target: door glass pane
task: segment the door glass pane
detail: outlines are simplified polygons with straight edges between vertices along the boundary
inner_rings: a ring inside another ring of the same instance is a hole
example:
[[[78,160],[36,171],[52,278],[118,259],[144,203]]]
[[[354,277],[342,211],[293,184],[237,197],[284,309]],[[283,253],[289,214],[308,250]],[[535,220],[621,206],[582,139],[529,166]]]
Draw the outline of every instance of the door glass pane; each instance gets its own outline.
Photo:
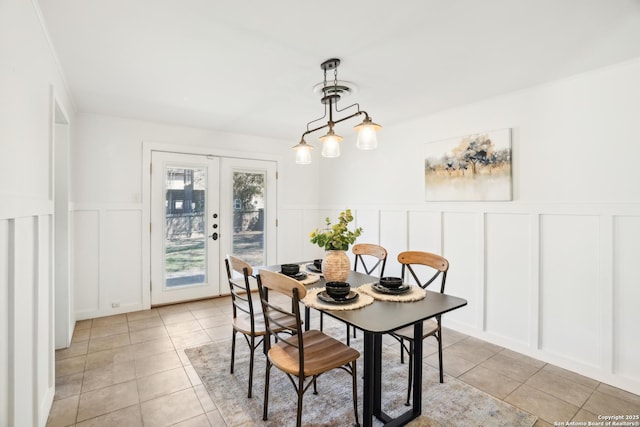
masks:
[[[207,237],[205,233],[206,183],[206,169],[202,168],[169,167],[165,169],[166,184],[165,213],[165,267],[166,287],[173,287],[206,283],[206,252],[205,245]]]
[[[233,176],[233,253],[253,266],[258,265],[265,265],[265,234],[264,230],[265,212],[265,172],[246,172],[234,171]]]

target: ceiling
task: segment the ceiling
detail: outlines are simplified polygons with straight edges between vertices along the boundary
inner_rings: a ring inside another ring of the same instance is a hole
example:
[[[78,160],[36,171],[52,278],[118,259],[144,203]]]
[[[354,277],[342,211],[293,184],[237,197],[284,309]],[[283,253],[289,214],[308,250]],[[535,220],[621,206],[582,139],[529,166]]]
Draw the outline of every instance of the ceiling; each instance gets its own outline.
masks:
[[[77,110],[88,112],[285,139],[297,144],[308,122],[323,115],[324,109],[312,88],[324,78],[319,64],[331,57],[341,58],[338,77],[357,85],[356,95],[346,98],[342,108],[356,101],[382,126],[393,125],[409,119],[634,58],[640,57],[640,0],[414,0],[390,1],[362,0],[310,2],[295,0],[257,1],[179,0],[37,0]]]

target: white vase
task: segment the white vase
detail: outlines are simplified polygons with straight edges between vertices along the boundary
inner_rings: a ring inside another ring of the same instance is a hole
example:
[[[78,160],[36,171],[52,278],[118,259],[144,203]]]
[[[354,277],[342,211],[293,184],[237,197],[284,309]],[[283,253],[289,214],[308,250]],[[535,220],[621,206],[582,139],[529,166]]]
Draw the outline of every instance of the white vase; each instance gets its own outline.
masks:
[[[322,262],[322,272],[326,282],[346,282],[350,271],[350,260],[345,251],[341,250],[331,250],[326,251],[325,256]]]

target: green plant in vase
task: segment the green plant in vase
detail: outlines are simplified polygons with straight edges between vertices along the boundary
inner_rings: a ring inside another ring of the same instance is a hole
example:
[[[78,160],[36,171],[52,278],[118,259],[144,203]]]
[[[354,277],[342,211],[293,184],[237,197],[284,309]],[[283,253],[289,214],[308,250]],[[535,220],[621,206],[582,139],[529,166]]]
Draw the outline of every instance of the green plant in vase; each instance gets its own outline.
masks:
[[[355,241],[361,234],[363,230],[359,227],[352,231],[348,229],[348,225],[354,218],[350,209],[347,209],[338,215],[338,223],[332,225],[331,221],[328,216],[325,220],[327,226],[325,230],[315,229],[310,235],[310,242],[316,244],[326,250],[341,250],[346,251]]]
[[[343,282],[347,279],[350,268],[350,262],[349,257],[345,253],[349,248],[361,234],[363,230],[359,227],[352,230],[348,229],[348,224],[354,219],[350,209],[347,209],[340,213],[336,224],[332,224],[330,218],[326,217],[326,227],[324,230],[316,229],[309,235],[311,243],[316,244],[327,251],[322,264],[322,271],[327,282]]]

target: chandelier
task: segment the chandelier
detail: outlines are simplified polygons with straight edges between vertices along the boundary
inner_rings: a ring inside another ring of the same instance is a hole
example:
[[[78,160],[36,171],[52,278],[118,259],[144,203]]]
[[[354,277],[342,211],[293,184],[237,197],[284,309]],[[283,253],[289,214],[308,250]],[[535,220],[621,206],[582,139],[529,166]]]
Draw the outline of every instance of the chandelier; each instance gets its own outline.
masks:
[[[322,142],[322,157],[340,157],[340,148],[339,143],[344,139],[334,132],[334,125],[357,116],[364,115],[364,120],[353,128],[358,132],[356,147],[362,150],[372,150],[377,148],[377,141],[376,132],[382,127],[373,122],[366,111],[360,109],[360,105],[356,103],[339,110],[337,103],[348,88],[343,84],[339,84],[337,70],[340,63],[339,59],[333,58],[324,61],[321,65],[324,75],[321,103],[325,105],[325,111],[323,116],[308,123],[306,131],[302,134],[300,142],[292,148],[296,151],[296,164],[311,164],[311,151],[314,147],[305,141],[305,136],[322,129],[328,128],[327,133],[318,139]],[[354,113],[339,119],[334,120],[334,108],[336,115],[354,107],[358,110]],[[332,84],[327,83],[327,70],[334,70],[334,78]],[[324,124],[314,128],[309,128],[312,124],[325,119],[328,114],[328,121]]]

